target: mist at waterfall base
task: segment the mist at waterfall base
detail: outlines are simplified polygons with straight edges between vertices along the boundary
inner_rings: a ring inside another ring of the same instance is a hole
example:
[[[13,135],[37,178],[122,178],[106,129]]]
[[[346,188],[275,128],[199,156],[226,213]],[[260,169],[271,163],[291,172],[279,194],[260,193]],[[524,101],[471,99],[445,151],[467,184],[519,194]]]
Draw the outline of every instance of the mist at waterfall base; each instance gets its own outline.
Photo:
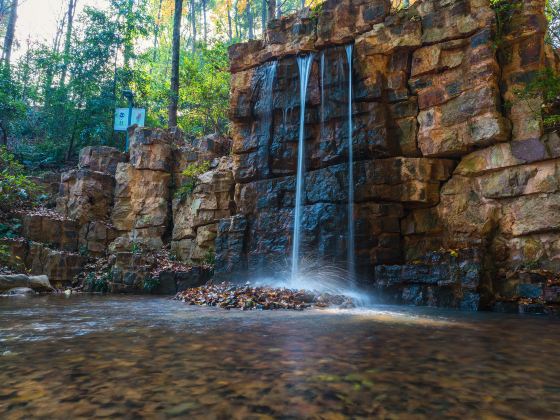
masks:
[[[339,265],[308,256],[302,256],[298,262],[298,272],[294,275],[292,271],[293,264],[290,259],[275,264],[271,271],[275,273],[274,275],[255,277],[251,279],[251,284],[275,288],[284,288],[296,290],[307,290],[319,293],[327,293],[333,295],[342,295],[351,297],[356,307],[362,308],[366,308],[378,303],[371,292],[357,285],[355,281],[352,281],[352,276],[347,269]]]

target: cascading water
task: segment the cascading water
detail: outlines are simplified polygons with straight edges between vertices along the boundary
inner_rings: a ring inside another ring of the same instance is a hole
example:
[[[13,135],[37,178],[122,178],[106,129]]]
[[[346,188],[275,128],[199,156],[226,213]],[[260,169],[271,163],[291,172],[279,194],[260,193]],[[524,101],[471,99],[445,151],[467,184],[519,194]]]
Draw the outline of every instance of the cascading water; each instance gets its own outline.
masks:
[[[348,72],[348,231],[347,235],[348,239],[347,252],[347,268],[352,281],[355,282],[355,239],[354,216],[354,183],[353,152],[353,123],[352,119],[353,103],[353,93],[352,89],[353,83],[353,67],[352,63],[353,49],[353,45],[351,44],[346,46],[346,51],[349,69]]]
[[[296,196],[294,218],[293,245],[292,254],[292,272],[291,270],[292,283],[296,280],[298,274],[299,268],[301,229],[301,224],[303,205],[304,182],[305,166],[305,113],[308,83],[313,61],[314,54],[308,54],[310,55],[297,57],[297,61],[299,70],[300,86],[300,124],[299,131],[298,156],[296,186]]]
[[[256,95],[256,102],[253,109],[254,114],[258,123],[256,127],[255,133],[258,139],[258,145],[259,149],[268,151],[273,133],[274,89],[274,82],[276,78],[278,63],[277,61],[272,61],[260,67],[257,70],[253,95]],[[266,270],[266,258],[259,258],[255,264],[254,274],[258,276],[262,275]],[[264,167],[270,157],[265,153],[259,154],[257,166]]]
[[[321,133],[322,135],[324,120],[324,112],[325,108],[324,107],[325,103],[323,102],[325,101],[324,94],[324,83],[325,61],[325,54],[324,50],[321,54],[320,61],[320,75],[321,81],[320,79],[321,97]]]

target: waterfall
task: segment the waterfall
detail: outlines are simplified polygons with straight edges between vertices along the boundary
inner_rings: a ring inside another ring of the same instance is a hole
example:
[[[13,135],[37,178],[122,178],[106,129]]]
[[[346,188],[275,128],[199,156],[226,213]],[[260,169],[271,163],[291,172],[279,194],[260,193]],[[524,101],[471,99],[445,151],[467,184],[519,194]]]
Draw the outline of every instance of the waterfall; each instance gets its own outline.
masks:
[[[348,271],[352,281],[355,281],[355,238],[354,215],[354,178],[353,155],[353,124],[352,117],[353,93],[352,89],[353,83],[353,66],[352,61],[353,49],[353,45],[351,44],[346,46],[346,50],[349,68],[348,73],[348,230],[347,235],[348,239],[347,250],[347,263]]]
[[[320,75],[321,81],[320,79],[321,93],[321,136],[323,131],[324,117],[324,82],[325,60],[325,53],[324,50],[321,54],[320,61]]]
[[[296,182],[296,196],[294,216],[293,246],[292,253],[292,269],[291,276],[293,282],[296,278],[299,270],[300,239],[301,235],[301,222],[303,205],[305,162],[305,109],[309,77],[313,61],[314,54],[310,53],[309,55],[297,57],[300,81],[300,120],[298,150],[297,175]]]
[[[264,131],[271,131],[272,120],[274,104],[273,86],[276,75],[278,61],[272,61],[264,66],[259,78],[260,88],[258,96],[258,101],[256,113],[258,114],[261,119],[261,124]]]

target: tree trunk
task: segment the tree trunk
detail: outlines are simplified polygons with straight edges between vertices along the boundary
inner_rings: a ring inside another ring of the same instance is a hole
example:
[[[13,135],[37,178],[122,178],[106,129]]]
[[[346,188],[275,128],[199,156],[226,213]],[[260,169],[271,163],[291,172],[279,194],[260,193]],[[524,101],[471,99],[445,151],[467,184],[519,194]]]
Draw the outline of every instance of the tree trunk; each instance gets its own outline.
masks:
[[[18,0],[12,0],[7,28],[3,47],[2,60],[6,66],[10,65],[12,49],[15,35],[15,31],[17,16]]]
[[[239,21],[239,17],[238,0],[236,0],[234,6],[234,16],[235,30],[236,38],[239,39],[240,35]]]
[[[228,27],[228,35],[230,43],[232,42],[233,38],[232,24],[231,9],[231,4],[230,0],[228,0],[227,3],[227,7]]]
[[[66,33],[64,49],[63,64],[60,83],[61,86],[64,86],[67,72],[70,52],[71,40],[73,28],[73,21],[77,3],[77,0],[68,0],[67,23],[67,29]]]
[[[253,14],[250,1],[248,1],[247,4],[246,9],[248,25],[248,37],[250,40],[254,39],[254,27]]]
[[[305,0],[301,0],[301,7],[302,9],[305,8]]]
[[[6,148],[8,145],[8,134],[7,130],[3,124],[0,124],[0,129],[2,132],[2,143]]]
[[[126,20],[126,26],[125,33],[123,58],[124,60],[124,69],[130,69],[130,62],[133,54],[132,33],[133,29],[131,19],[132,14],[133,10],[133,5],[134,0],[128,0],[128,4]]]
[[[172,62],[171,85],[169,103],[169,116],[168,125],[170,129],[177,126],[178,97],[179,95],[179,70],[180,48],[180,32],[183,0],[175,0],[174,21],[173,28],[172,51]]]
[[[276,15],[276,0],[268,0],[268,21],[275,19]]]
[[[157,54],[158,40],[160,25],[162,9],[162,4],[163,0],[159,0],[158,13],[157,21],[154,30],[154,38],[153,49],[154,49],[153,54],[153,58],[154,64],[157,60]],[[150,67],[150,74],[152,70]]]
[[[69,161],[72,155],[75,141],[76,132],[78,119],[78,115],[76,114],[74,118],[74,123],[73,125],[71,138],[69,144],[66,155],[66,161]]]
[[[264,35],[266,31],[267,21],[267,0],[262,0],[261,5],[261,19],[263,39],[264,39]]]
[[[204,35],[204,42],[206,46],[208,42],[207,36],[208,38],[207,19],[207,0],[202,0],[203,15]]]
[[[192,41],[193,39],[192,48],[193,53],[196,49],[197,36],[196,23],[196,21],[195,0],[191,0],[190,2],[190,6],[192,31]]]

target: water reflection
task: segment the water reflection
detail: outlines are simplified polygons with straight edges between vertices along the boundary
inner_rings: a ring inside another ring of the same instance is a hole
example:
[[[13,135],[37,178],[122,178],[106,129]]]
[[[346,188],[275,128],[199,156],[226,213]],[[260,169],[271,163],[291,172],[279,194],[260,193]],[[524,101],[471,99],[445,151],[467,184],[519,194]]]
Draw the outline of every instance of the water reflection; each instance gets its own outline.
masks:
[[[423,309],[383,307],[367,310],[288,312],[242,312],[193,307],[165,299],[129,297],[46,297],[22,299],[0,299],[0,418],[23,418],[40,415],[48,418],[111,417],[148,417],[261,418],[428,417],[469,417],[550,418],[560,413],[560,379],[556,368],[559,355],[560,323],[553,320],[489,314],[467,314]]]

